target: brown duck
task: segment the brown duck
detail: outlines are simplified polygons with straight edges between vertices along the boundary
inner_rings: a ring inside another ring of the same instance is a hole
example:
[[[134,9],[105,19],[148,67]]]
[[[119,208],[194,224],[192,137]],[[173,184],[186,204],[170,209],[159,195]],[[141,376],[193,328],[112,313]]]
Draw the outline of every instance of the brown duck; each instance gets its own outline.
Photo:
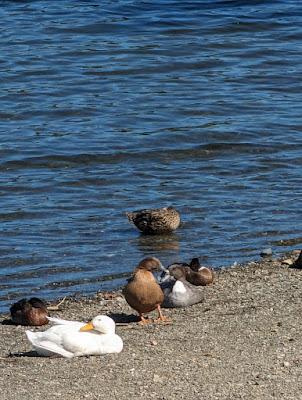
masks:
[[[151,209],[145,209],[126,213],[128,220],[132,223],[142,232],[146,234],[159,234],[172,232],[178,228],[180,224],[180,215],[178,211],[173,207],[163,207],[165,208]]]
[[[22,299],[14,304],[10,307],[11,319],[14,324],[19,325],[39,326],[47,324],[49,322],[47,318],[48,314],[47,308],[45,303],[41,299],[32,297],[28,300],[26,299]]]
[[[205,286],[212,283],[214,279],[214,273],[212,269],[205,267],[201,266],[199,261],[198,258],[193,258],[190,263],[188,267],[186,267],[186,279],[191,283],[194,285],[199,286]]]
[[[128,281],[128,283],[123,290],[123,294],[127,302],[133,309],[137,311],[141,319],[140,323],[145,324],[149,321],[144,317],[143,313],[148,313],[156,309],[158,312],[158,320],[155,322],[168,320],[163,315],[160,306],[164,299],[164,295],[159,285],[151,272],[161,270],[162,265],[158,259],[154,257],[149,257],[144,259],[143,259],[135,269],[132,277]]]
[[[185,274],[185,277],[187,281],[196,286],[205,286],[213,282],[214,278],[214,273],[212,269],[206,267],[202,267],[199,262],[198,258],[193,258],[189,264],[185,263],[175,263],[171,264],[168,268],[169,270],[177,266],[178,267],[182,268]]]

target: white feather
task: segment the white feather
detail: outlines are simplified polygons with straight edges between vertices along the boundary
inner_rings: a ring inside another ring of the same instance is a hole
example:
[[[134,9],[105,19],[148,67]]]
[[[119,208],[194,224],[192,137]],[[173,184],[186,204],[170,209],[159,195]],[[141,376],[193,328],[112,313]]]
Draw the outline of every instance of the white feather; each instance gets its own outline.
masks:
[[[174,285],[173,288],[173,292],[176,294],[182,294],[186,293],[186,289],[184,285],[181,281],[177,280]]]

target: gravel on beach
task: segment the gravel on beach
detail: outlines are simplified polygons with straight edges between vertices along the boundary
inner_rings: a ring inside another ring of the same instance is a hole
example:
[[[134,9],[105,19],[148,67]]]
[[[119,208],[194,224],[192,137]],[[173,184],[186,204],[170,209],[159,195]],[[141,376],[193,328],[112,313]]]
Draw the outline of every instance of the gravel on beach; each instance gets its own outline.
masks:
[[[278,259],[267,257],[258,262],[251,262],[243,266],[236,266],[217,271],[215,284],[202,288],[206,296],[203,303],[183,309],[168,309],[163,312],[173,320],[170,324],[153,324],[143,327],[137,324],[133,311],[127,304],[119,291],[108,293],[99,293],[92,297],[67,298],[58,311],[53,311],[51,315],[66,319],[87,320],[98,314],[107,314],[117,320],[117,332],[124,340],[124,350],[119,354],[68,359],[35,357],[24,333],[26,329],[41,330],[46,328],[29,328],[7,324],[8,315],[1,315],[0,356],[1,400],[17,400],[51,399],[58,397],[65,400],[86,399],[190,399],[264,399],[302,399],[302,337],[301,332],[302,298],[302,270],[290,268],[291,261],[297,258],[299,252],[293,251]]]

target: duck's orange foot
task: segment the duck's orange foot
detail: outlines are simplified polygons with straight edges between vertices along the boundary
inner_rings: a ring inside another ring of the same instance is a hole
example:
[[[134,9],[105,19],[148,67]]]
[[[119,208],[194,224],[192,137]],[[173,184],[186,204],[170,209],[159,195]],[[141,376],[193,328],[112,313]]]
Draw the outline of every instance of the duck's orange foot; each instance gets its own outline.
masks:
[[[141,320],[139,321],[139,325],[140,325],[144,326],[153,322],[153,320],[148,318],[146,318],[142,315],[140,315]]]
[[[164,323],[169,324],[167,323],[172,323],[172,322],[171,318],[161,315],[160,317],[153,321],[156,323]]]

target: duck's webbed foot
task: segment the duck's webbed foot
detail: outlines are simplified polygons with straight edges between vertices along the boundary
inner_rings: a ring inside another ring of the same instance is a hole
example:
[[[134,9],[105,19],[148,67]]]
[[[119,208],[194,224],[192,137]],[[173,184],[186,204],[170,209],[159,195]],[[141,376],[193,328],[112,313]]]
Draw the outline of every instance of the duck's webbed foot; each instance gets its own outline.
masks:
[[[139,324],[144,326],[145,325],[146,325],[153,322],[152,320],[144,317],[143,314],[139,313],[141,314],[139,314],[140,318]]]

